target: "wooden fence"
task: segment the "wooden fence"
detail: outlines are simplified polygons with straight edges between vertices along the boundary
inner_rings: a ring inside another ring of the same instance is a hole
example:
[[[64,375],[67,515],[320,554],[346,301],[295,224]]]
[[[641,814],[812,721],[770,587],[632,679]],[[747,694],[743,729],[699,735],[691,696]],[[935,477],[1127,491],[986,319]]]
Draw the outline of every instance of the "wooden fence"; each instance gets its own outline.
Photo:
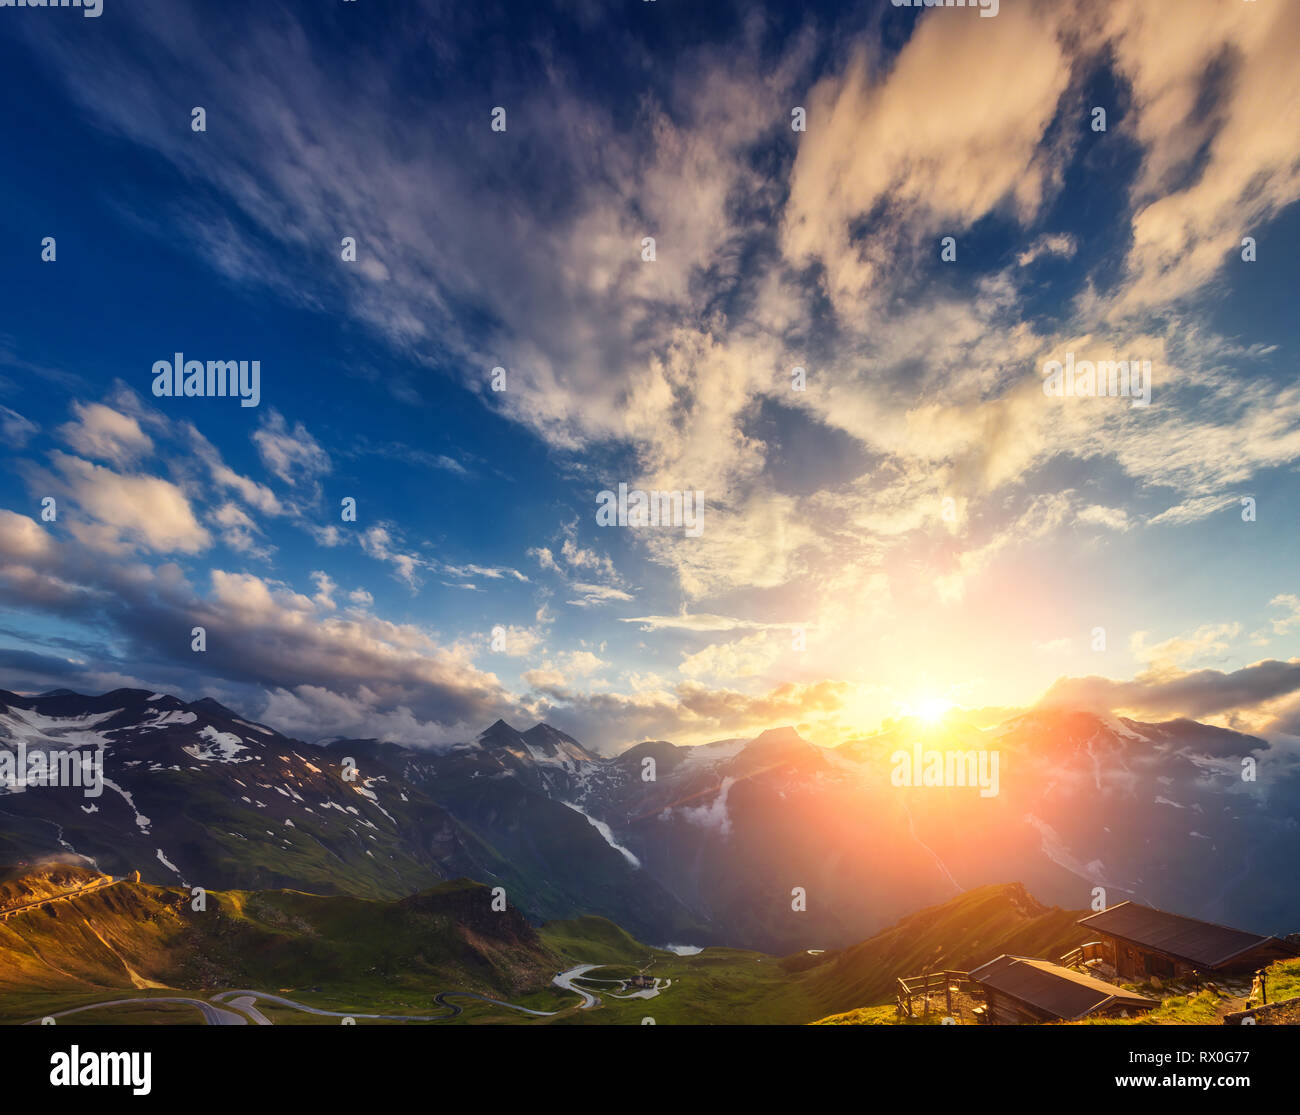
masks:
[[[929,1015],[931,993],[937,995],[942,991],[946,1015],[952,1016],[952,994],[953,990],[978,990],[980,986],[969,978],[969,972],[944,970],[913,977],[898,978],[897,983],[897,1012],[900,1017],[915,1018],[912,999],[918,995],[924,995],[923,1017]]]

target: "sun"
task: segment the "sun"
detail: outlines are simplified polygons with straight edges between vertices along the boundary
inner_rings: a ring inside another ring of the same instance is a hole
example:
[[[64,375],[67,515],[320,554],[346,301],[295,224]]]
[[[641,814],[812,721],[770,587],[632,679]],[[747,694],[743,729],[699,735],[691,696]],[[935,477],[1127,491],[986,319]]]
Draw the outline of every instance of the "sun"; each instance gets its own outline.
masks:
[[[912,713],[926,725],[935,725],[942,721],[952,707],[952,703],[944,698],[932,695],[924,695],[912,703]]]

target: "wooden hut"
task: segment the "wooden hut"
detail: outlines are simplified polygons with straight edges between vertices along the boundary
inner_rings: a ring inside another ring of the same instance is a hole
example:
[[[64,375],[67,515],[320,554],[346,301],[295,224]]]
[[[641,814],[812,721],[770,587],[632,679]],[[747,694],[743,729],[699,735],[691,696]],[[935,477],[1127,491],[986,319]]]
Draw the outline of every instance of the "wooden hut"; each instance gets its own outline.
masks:
[[[1046,960],[1008,955],[1001,955],[969,973],[969,978],[983,988],[985,1000],[985,1020],[998,1024],[1025,1024],[1075,1020],[1090,1016],[1113,1017],[1126,1012],[1131,1015],[1159,1005],[1157,1001]]]
[[[1098,935],[1105,944],[1118,978],[1137,982],[1154,977],[1164,980],[1188,976],[1194,973],[1250,973],[1277,960],[1300,956],[1300,948],[1278,938],[1213,924],[1127,901],[1078,921],[1079,925]]]

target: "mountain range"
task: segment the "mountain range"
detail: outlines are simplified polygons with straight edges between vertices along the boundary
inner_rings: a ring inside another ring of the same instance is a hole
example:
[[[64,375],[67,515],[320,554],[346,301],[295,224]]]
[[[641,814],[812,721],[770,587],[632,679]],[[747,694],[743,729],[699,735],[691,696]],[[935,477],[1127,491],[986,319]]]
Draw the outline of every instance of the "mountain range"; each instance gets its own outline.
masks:
[[[778,954],[851,945],[925,906],[1013,877],[1044,901],[1071,909],[1089,908],[1100,886],[1109,905],[1127,899],[1279,934],[1300,927],[1300,895],[1275,868],[1300,854],[1300,777],[1281,755],[1260,738],[1184,720],[1153,725],[1080,710],[1036,709],[984,731],[953,715],[940,726],[899,719],[873,736],[822,749],[787,727],[690,748],[652,740],[605,758],[544,722],[522,732],[499,720],[476,738],[433,751],[380,740],[300,741],[207,700],[125,689],[89,697],[63,690],[32,697],[0,691],[0,747],[102,752],[104,792],[93,799],[72,788],[0,788],[0,864],[74,859],[114,876],[138,870],[144,883],[226,890],[294,890],[392,901],[461,877],[499,888],[531,924],[588,914],[607,917],[642,941],[661,946],[729,945]],[[973,786],[895,785],[900,756],[919,750],[981,749],[997,755],[998,793],[986,796]]]

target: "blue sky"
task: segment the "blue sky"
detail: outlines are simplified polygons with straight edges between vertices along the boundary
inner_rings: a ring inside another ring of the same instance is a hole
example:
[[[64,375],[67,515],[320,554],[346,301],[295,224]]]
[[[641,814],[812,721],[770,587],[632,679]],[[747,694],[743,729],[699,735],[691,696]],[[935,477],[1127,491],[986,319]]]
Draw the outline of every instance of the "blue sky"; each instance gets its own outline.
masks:
[[[1300,230],[1296,8],[1215,0],[1169,5],[1001,3],[998,16],[888,5],[487,4],[107,3],[99,19],[71,10],[4,10],[2,156],[0,378],[5,486],[0,505],[0,684],[23,690],[135,685],[219,698],[301,735],[383,735],[429,744],[469,736],[493,719],[546,719],[607,750],[647,737],[696,742],[792,722],[823,743],[870,731],[882,718],[940,700],[998,715],[1048,696],[1160,718],[1183,714],[1281,736],[1300,726],[1296,466],[1300,451],[1295,262]],[[260,360],[261,402],[152,396],[152,365],[176,352],[198,360]],[[1044,397],[1042,367],[1065,356],[1152,361],[1152,400]],[[617,487],[704,492],[704,531],[598,527],[596,493]],[[209,633],[202,656],[189,650],[194,625]]]

